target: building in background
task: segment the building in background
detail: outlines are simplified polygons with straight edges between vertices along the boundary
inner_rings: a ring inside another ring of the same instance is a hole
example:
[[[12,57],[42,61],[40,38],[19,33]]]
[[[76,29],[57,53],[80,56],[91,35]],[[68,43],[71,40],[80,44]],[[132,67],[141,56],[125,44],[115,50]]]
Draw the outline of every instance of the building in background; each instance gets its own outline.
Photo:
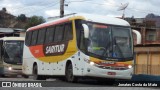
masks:
[[[8,37],[12,36],[19,37],[24,37],[25,35],[25,29],[21,29],[7,28],[0,28],[0,38],[3,37]]]
[[[137,41],[136,34],[133,33],[134,39],[134,43],[135,49],[134,47],[135,53],[135,74],[143,74],[156,75],[160,75],[160,69],[159,71],[160,65],[160,16],[157,16],[153,14],[149,14],[145,17],[147,18],[128,18],[124,19],[127,20],[131,25],[132,29],[137,30],[141,35],[141,44],[137,44],[136,41]]]

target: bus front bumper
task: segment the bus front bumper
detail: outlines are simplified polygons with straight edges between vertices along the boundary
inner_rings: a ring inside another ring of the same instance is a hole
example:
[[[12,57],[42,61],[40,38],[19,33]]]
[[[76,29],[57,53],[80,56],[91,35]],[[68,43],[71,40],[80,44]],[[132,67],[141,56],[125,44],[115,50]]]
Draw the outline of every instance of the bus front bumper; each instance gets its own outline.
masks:
[[[132,68],[125,70],[116,70],[104,69],[89,65],[87,68],[86,74],[85,72],[84,74],[85,76],[98,77],[102,78],[106,78],[121,79],[131,79],[132,77],[133,72],[133,68]]]
[[[4,67],[3,71],[4,69],[3,73],[4,71],[4,75],[22,75],[22,69],[20,69],[9,67]]]

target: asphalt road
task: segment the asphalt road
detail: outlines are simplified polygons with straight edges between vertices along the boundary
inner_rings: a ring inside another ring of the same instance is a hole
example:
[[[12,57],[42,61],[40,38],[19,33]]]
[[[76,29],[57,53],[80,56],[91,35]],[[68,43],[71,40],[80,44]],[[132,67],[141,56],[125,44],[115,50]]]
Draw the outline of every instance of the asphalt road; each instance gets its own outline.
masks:
[[[40,81],[36,80],[36,81],[31,78],[33,77],[30,77],[27,79],[20,76],[16,77],[10,77],[0,78],[0,81],[7,82],[12,82],[12,86],[13,85],[15,86],[13,87],[15,88],[11,87],[1,87],[0,90],[160,90],[160,88],[154,87],[117,87],[117,86],[113,84],[114,85],[109,85],[108,83],[102,82],[100,83],[95,80],[79,80],[79,82],[77,83],[70,83],[60,80],[52,78],[48,79],[45,81]],[[14,81],[17,81],[21,83],[31,83],[29,82],[34,83],[32,82],[41,83],[43,87],[16,87],[15,85],[17,85],[17,84],[13,84],[13,83],[13,82],[18,83]],[[43,85],[47,85],[46,84],[50,86],[48,87],[44,87]]]

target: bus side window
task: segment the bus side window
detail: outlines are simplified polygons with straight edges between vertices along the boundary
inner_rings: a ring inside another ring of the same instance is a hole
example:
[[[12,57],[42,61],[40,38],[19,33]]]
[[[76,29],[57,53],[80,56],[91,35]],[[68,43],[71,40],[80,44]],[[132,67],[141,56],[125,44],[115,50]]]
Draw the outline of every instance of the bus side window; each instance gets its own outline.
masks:
[[[34,30],[36,31],[33,31],[32,38],[31,45],[36,45],[38,33],[38,30]]]
[[[65,30],[64,39],[67,40],[72,40],[73,38],[72,23],[71,25],[71,23],[67,23],[66,25],[65,23]]]
[[[46,29],[45,28],[40,30],[39,29],[38,37],[37,44],[43,44],[45,39],[45,35]]]
[[[54,42],[61,42],[63,39],[64,27],[64,25],[60,25],[56,26],[54,39]]]
[[[47,29],[45,35],[46,36],[45,39],[45,44],[52,43],[54,39],[55,26],[53,26],[48,28]]]
[[[26,33],[25,41],[25,45],[30,46],[32,37],[32,31],[30,31]]]

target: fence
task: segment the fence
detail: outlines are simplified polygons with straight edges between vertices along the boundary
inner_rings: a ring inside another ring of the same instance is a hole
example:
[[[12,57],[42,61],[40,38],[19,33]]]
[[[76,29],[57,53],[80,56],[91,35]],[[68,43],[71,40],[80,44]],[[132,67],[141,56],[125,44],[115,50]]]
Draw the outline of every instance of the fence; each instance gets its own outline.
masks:
[[[160,75],[160,65],[151,65],[147,64],[149,65],[145,64],[135,64],[134,73],[137,74],[141,74],[154,75]]]

